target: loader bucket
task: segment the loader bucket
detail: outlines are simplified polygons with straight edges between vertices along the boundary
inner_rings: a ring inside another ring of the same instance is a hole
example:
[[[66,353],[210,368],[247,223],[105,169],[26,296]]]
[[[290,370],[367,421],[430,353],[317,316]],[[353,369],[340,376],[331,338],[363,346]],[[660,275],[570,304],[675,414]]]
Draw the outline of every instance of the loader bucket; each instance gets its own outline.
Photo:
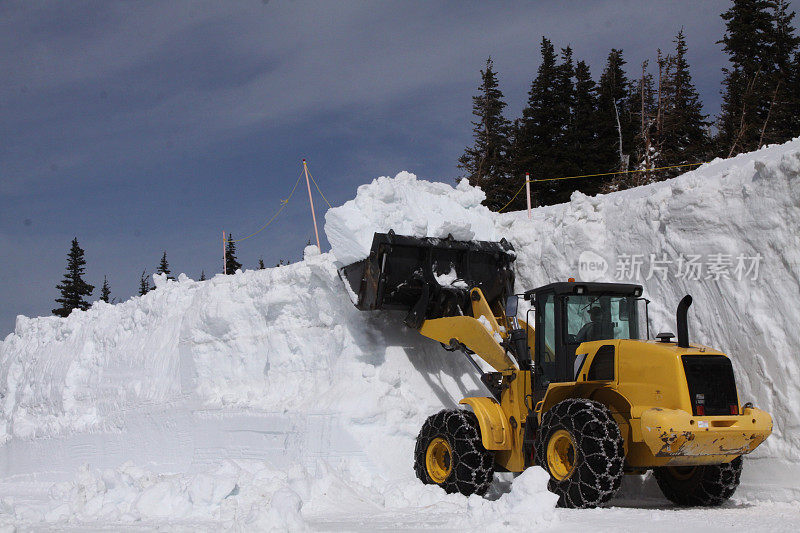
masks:
[[[515,258],[513,247],[504,239],[499,242],[475,241],[456,241],[450,235],[446,239],[412,237],[390,233],[375,233],[369,257],[340,269],[340,275],[351,287],[357,298],[356,307],[361,310],[407,310],[406,324],[418,329],[424,320],[468,313],[470,307],[469,290],[478,286],[490,302],[513,292],[514,274],[511,265]]]

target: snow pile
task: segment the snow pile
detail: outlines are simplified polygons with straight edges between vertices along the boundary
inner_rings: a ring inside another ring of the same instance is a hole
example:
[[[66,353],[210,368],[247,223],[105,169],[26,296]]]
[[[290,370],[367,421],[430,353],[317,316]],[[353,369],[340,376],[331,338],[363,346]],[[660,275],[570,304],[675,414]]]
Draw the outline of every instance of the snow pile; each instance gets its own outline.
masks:
[[[84,466],[80,468],[74,481],[57,483],[50,488],[48,501],[38,505],[17,505],[6,510],[17,520],[40,521],[48,523],[68,522],[78,524],[99,521],[118,523],[159,523],[165,521],[214,521],[229,529],[236,524],[267,531],[295,530],[304,526],[301,515],[302,502],[301,495],[309,492],[308,473],[298,467],[285,471],[272,470],[262,463],[239,464],[226,461],[211,472],[198,474],[159,474],[143,469],[128,462],[115,469],[97,470]]]
[[[593,198],[574,192],[570,203],[533,210],[532,221],[522,212],[497,216],[496,231],[515,245],[517,281],[520,290],[571,277],[591,280],[641,283],[650,301],[651,336],[661,331],[675,332],[675,311],[680,298],[690,293],[695,301],[689,312],[690,341],[721,349],[732,358],[742,403],[749,401],[773,414],[775,432],[756,453],[772,455],[795,463],[800,458],[800,338],[800,209],[800,139],[725,160],[717,160],[669,181]],[[580,264],[587,256],[608,267],[604,272],[588,270]]]
[[[422,181],[407,172],[360,187],[355,199],[328,212],[325,225],[334,253],[318,254],[312,246],[301,263],[196,282],[181,275],[176,282],[157,277],[157,290],[114,306],[98,302],[89,310],[66,317],[18,318],[15,331],[0,344],[0,494],[2,515],[23,522],[220,523],[228,527],[295,529],[363,517],[363,523],[397,528],[399,516],[411,516],[430,527],[529,526],[557,520],[543,470],[531,468],[509,485],[499,474],[487,499],[446,494],[415,479],[412,468],[414,439],[426,417],[466,396],[487,394],[467,360],[402,326],[402,312],[360,312],[352,304],[335,268],[366,256],[375,231],[461,239],[510,240],[517,252],[517,280],[520,290],[582,274],[598,279],[641,282],[650,300],[652,331],[674,330],[674,309],[682,295],[691,292],[690,339],[725,350],[733,359],[742,398],[772,412],[776,431],[756,455],[800,461],[800,357],[796,356],[800,341],[800,139],[789,143],[707,165],[673,180],[592,199],[576,192],[568,204],[536,209],[530,221],[525,213],[493,214],[480,205],[484,193],[462,182],[458,187]],[[706,265],[698,280],[674,272],[681,256],[761,256],[758,274],[705,277],[721,271]],[[36,502],[14,496],[19,480],[47,494]],[[623,267],[640,255],[641,271],[628,277]],[[667,271],[647,272],[654,259],[669,261]],[[457,273],[441,274],[442,283],[458,283]],[[582,271],[581,260],[590,257],[596,270]]]
[[[690,340],[724,350],[733,360],[743,402],[750,401],[772,413],[775,421],[774,436],[758,451],[798,462],[800,455],[800,357],[796,356],[800,341],[800,215],[800,139],[725,160],[718,159],[674,179],[631,190],[591,198],[576,191],[568,204],[534,209],[531,221],[525,212],[491,215],[479,204],[483,194],[463,181],[455,188],[439,183],[430,183],[403,172],[394,179],[381,178],[359,188],[356,198],[326,213],[326,229],[336,255],[344,265],[367,256],[373,232],[394,229],[397,234],[442,237],[451,232],[455,238],[508,239],[517,251],[517,287],[520,291],[571,277],[593,281],[641,282],[650,301],[651,336],[660,331],[675,331],[675,307],[684,294],[692,294],[695,302],[690,312]]]
[[[485,199],[485,194],[478,188],[470,186],[464,179],[455,189],[447,184],[418,180],[414,174],[402,172],[393,178],[380,177],[358,188],[356,198],[326,213],[325,231],[332,248],[332,253],[343,264],[349,264],[368,256],[374,232],[384,233],[393,230],[396,234],[443,238],[452,235],[455,240],[495,240],[497,236],[494,230],[493,213],[480,203]]]
[[[47,500],[36,503],[0,504],[3,514],[19,522],[83,525],[99,522],[123,524],[214,523],[225,529],[240,527],[262,531],[306,530],[322,516],[326,520],[344,509],[362,507],[364,515],[385,508],[396,510],[414,509],[424,501],[427,507],[414,511],[435,521],[438,515],[431,510],[444,511],[456,517],[448,519],[449,526],[470,529],[500,525],[517,530],[521,526],[546,525],[554,521],[557,496],[546,490],[548,475],[539,467],[531,468],[514,480],[513,491],[493,495],[494,499],[446,494],[437,487],[407,482],[382,486],[380,493],[332,470],[316,476],[297,465],[285,470],[276,470],[257,462],[226,461],[209,472],[196,474],[160,474],[139,467],[129,462],[114,469],[99,470],[83,465],[72,481],[56,483],[50,487]]]
[[[359,435],[361,450],[374,450],[376,459],[391,466],[396,458],[395,446],[386,447],[386,439],[407,439],[417,434],[421,421],[445,402],[454,406],[465,392],[479,392],[479,382],[466,362],[441,350],[438,345],[402,327],[394,315],[361,313],[346,298],[331,255],[308,255],[302,263],[195,282],[182,275],[177,282],[158,279],[159,289],[117,305],[98,303],[86,312],[75,312],[65,319],[53,317],[18,318],[17,329],[2,345],[3,426],[6,439],[56,436],[90,430],[123,430],[132,416],[155,405],[257,409],[283,416],[306,417],[313,414],[335,419]]]
[[[512,490],[502,496],[496,501],[492,501],[472,495],[468,500],[470,521],[476,520],[484,523],[505,526],[509,531],[531,530],[536,526],[546,525],[555,519],[555,507],[558,497],[546,489],[550,475],[538,466],[528,469],[514,479]],[[464,527],[473,527],[471,523],[465,522]]]
[[[447,273],[437,274],[434,271],[434,277],[439,285],[444,286],[452,286],[458,288],[469,288],[467,283],[463,279],[459,278],[456,269],[451,265],[450,269]]]
[[[45,516],[45,521],[54,522],[71,518],[78,521],[94,518],[115,521],[131,522],[144,519],[173,517],[178,518],[195,517],[208,514],[219,514],[222,502],[231,496],[238,486],[235,479],[224,465],[219,472],[192,476],[170,475],[159,475],[145,470],[130,463],[126,463],[116,469],[110,469],[100,472],[85,466],[79,470],[75,481],[59,483],[53,486],[50,492],[53,499],[66,502],[50,510]]]
[[[426,417],[468,395],[485,394],[468,362],[441,349],[439,345],[402,326],[397,313],[362,313],[355,308],[344,293],[333,256],[309,251],[303,262],[277,268],[239,273],[197,283],[181,275],[177,281],[157,278],[158,289],[115,306],[99,302],[86,312],[74,312],[68,317],[18,318],[16,331],[0,345],[0,391],[3,403],[0,424],[6,443],[0,450],[0,478],[43,478],[70,483],[85,462],[104,473],[129,460],[160,475],[182,473],[178,478],[159,478],[158,486],[174,520],[214,519],[227,500],[197,507],[189,492],[193,476],[212,473],[222,460],[261,461],[272,471],[285,472],[300,466],[317,489],[303,496],[303,516],[316,512],[313,504],[333,500],[317,512],[331,513],[341,508],[341,499],[350,493],[355,503],[369,502],[371,510],[383,510],[394,502],[422,508],[447,495],[436,487],[423,487],[414,476],[412,466],[415,437]],[[86,493],[81,482],[72,489],[51,494],[52,498],[39,507],[13,501],[8,514],[34,522],[48,519],[151,521],[160,510],[138,505],[153,488],[135,477],[76,501],[72,492]],[[252,480],[233,477],[243,490],[254,490]],[[261,499],[265,513],[274,506],[269,499]],[[236,524],[248,522],[247,513],[236,516]],[[324,486],[337,485],[329,495]]]
[[[177,347],[181,322],[172,318],[188,312],[197,285],[182,274],[177,282],[166,282],[166,276],[155,277],[159,287],[182,287],[179,291],[162,289],[118,305],[112,305],[99,301],[86,312],[76,312],[64,320],[55,317],[17,318],[15,333],[8,336],[2,346],[2,380],[3,414],[0,426],[0,443],[14,436],[25,438],[58,434],[63,431],[80,431],[97,428],[111,412],[137,404],[163,402],[180,395],[180,380],[175,379],[179,370]]]

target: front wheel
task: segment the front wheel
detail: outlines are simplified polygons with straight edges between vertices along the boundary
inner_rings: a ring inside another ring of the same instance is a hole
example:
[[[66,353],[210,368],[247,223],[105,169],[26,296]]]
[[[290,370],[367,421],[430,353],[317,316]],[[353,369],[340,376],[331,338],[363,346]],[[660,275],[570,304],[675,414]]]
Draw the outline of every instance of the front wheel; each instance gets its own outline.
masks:
[[[624,457],[624,447],[619,428],[606,407],[599,403],[585,399],[566,399],[545,413],[536,437],[536,462],[550,473],[548,489],[559,496],[558,506],[573,508],[587,508],[596,507],[611,500],[619,489],[623,475]]]
[[[654,468],[653,472],[658,485],[665,497],[675,504],[681,506],[718,506],[733,495],[739,484],[743,464],[741,456],[728,463],[717,465],[662,467]]]
[[[464,495],[476,494],[481,495],[485,493],[493,479],[494,467],[494,457],[492,452],[486,450],[482,445],[479,424],[474,414],[468,411],[458,409],[442,410],[426,420],[417,438],[414,460],[414,467],[417,477],[426,484],[437,484],[449,493],[459,492]]]

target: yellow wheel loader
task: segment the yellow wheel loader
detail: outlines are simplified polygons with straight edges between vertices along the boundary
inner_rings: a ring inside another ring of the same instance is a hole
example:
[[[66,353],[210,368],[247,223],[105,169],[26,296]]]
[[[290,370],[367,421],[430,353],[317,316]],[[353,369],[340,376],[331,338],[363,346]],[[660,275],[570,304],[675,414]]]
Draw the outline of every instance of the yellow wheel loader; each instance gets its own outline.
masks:
[[[413,469],[423,483],[437,484],[449,493],[484,494],[496,471],[518,472],[537,464],[550,473],[549,489],[559,496],[559,506],[581,508],[600,506],[615,496],[624,474],[641,474],[651,469],[664,495],[678,506],[719,505],[733,494],[739,483],[743,455],[751,452],[772,433],[771,415],[739,399],[730,359],[723,353],[689,341],[686,315],[692,299],[687,294],[677,308],[677,335],[661,333],[651,340],[646,300],[639,285],[613,283],[557,282],[514,295],[514,250],[508,242],[474,242],[402,236],[391,233],[375,233],[369,258],[341,268],[340,274],[357,295],[356,307],[363,310],[403,310],[405,324],[451,351],[463,353],[479,373],[489,395],[462,399],[463,409],[446,409],[428,418],[417,437]],[[520,296],[527,304],[524,313],[517,310]],[[492,368],[491,372],[474,359],[476,355]]]

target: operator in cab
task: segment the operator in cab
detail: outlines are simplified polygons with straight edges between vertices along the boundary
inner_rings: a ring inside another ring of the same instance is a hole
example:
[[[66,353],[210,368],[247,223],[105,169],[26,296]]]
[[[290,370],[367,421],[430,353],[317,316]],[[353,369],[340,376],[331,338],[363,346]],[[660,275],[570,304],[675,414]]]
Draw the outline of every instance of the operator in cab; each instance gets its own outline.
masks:
[[[576,335],[576,342],[579,343],[588,342],[596,340],[601,340],[602,332],[601,322],[602,316],[602,309],[599,307],[592,307],[589,313],[590,317],[590,321],[583,325]]]

